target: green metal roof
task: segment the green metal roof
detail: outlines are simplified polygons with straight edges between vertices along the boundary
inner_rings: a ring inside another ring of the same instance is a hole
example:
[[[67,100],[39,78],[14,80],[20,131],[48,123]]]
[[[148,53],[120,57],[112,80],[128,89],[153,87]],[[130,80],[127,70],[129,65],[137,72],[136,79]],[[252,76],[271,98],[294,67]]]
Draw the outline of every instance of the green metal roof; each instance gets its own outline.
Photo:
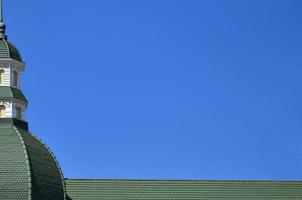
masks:
[[[22,91],[16,88],[7,86],[0,86],[0,98],[14,98],[20,100],[24,102],[28,102],[26,98],[22,92]]]
[[[23,61],[18,49],[11,43],[9,42],[5,39],[0,39],[0,59],[12,59],[20,62],[24,62]]]
[[[275,199],[282,200],[295,200],[302,199],[302,182],[282,182],[260,181],[177,181],[153,180],[101,180],[67,179],[65,181],[67,194],[70,200],[153,200],[232,200],[271,200]]]
[[[22,125],[23,122],[14,123],[18,120],[12,120],[11,124],[5,119],[2,124],[2,119],[0,119],[0,198],[2,200],[65,200],[65,191],[63,177],[59,166],[55,158],[49,149],[43,143],[24,128],[27,124]]]
[[[25,151],[23,146],[22,141],[19,135],[14,128],[0,128],[0,189],[0,199],[7,199],[24,200],[29,198],[29,188],[30,186],[28,178],[29,178],[28,161],[25,157]]]

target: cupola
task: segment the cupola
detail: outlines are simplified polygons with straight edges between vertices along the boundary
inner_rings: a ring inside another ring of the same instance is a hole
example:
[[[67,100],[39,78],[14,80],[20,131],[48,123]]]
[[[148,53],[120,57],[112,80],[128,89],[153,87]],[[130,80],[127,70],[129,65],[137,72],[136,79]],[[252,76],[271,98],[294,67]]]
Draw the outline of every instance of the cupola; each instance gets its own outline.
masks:
[[[0,200],[66,200],[64,180],[60,167],[54,155],[48,147],[28,130],[28,124],[25,119],[25,113],[28,102],[21,89],[21,74],[25,67],[25,63],[22,61],[20,53],[16,47],[7,41],[6,26],[3,21],[2,0],[0,0],[0,91],[0,192]]]

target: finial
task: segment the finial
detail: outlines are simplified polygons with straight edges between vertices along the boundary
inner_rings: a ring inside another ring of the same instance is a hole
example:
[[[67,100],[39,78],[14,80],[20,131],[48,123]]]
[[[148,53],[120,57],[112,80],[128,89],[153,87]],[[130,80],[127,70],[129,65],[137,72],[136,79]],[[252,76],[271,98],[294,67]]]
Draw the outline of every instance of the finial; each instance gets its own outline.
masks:
[[[5,33],[6,29],[6,26],[3,19],[3,5],[2,0],[0,0],[0,39],[7,39],[7,37]]]

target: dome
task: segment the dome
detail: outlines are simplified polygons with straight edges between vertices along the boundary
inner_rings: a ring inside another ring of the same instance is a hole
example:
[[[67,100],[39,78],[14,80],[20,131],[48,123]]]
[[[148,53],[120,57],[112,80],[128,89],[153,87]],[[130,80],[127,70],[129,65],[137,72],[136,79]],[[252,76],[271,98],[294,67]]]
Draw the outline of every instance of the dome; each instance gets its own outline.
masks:
[[[1,190],[0,195],[0,199],[29,200],[65,200],[65,191],[63,175],[56,159],[50,149],[36,137],[31,134],[28,130],[26,122],[14,119],[0,119],[0,186]]]
[[[20,54],[19,51],[13,44],[9,42],[5,39],[0,39],[0,59],[11,59],[16,60],[23,63],[22,58]]]

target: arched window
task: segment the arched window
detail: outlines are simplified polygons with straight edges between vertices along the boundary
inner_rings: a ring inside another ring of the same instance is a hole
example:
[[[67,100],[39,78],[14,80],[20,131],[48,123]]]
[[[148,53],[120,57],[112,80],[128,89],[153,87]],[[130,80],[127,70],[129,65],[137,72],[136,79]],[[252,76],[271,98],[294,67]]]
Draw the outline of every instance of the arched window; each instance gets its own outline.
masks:
[[[5,71],[4,70],[0,70],[0,84],[4,84],[5,78]]]
[[[22,112],[20,107],[17,107],[16,110],[16,117],[17,119],[21,119],[22,117]]]
[[[13,71],[13,86],[17,87],[18,85],[18,72],[17,71]]]
[[[4,105],[0,105],[0,117],[2,118],[6,117],[6,107]]]

